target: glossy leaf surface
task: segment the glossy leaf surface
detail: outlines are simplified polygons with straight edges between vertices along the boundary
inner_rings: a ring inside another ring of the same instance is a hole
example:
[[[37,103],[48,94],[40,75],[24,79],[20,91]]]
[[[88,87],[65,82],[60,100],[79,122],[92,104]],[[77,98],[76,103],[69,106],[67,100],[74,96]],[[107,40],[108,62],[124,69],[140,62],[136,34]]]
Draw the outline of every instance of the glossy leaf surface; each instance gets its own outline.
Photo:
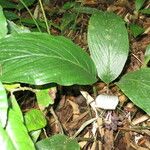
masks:
[[[64,135],[56,134],[58,135],[55,135],[49,138],[47,138],[36,143],[38,144],[36,144],[37,150],[80,150],[80,148],[76,140],[75,139],[71,139],[68,137]]]
[[[145,0],[135,0],[135,5],[136,11],[140,10],[143,5],[145,2]]]
[[[8,31],[7,28],[7,24],[5,16],[4,16],[2,7],[0,5],[0,38],[1,38],[5,37]]]
[[[91,84],[96,82],[96,70],[93,62],[86,52],[85,52],[79,47],[69,40],[63,37],[57,37],[42,33],[24,33],[12,36],[0,40],[0,50],[1,48],[0,62],[2,69],[2,74],[0,78],[2,82],[10,83],[15,82],[20,82],[38,85],[42,85],[47,83],[54,82],[62,85],[83,84],[83,85],[87,84]]]
[[[148,114],[150,115],[150,100],[149,96],[150,92],[150,70],[149,68],[145,68],[137,71],[126,74],[117,84],[119,87],[132,102],[136,105],[142,109]]]
[[[38,105],[41,110],[43,110],[51,104],[55,103],[54,102],[49,93],[50,89],[43,89],[39,90],[35,93],[36,95]]]
[[[29,132],[32,131],[34,131],[45,127],[47,122],[46,121],[44,114],[39,110],[35,109],[32,109],[25,114],[25,119],[26,127],[27,127]]]
[[[129,44],[127,31],[125,27],[124,21],[119,17],[113,13],[105,12],[94,13],[90,20],[88,30],[88,43],[91,55],[93,60],[94,60],[98,73],[98,75],[104,82],[109,83],[116,79],[118,77],[122,70],[127,59],[129,48]]]
[[[14,110],[10,109],[9,111],[8,120],[6,128],[6,130],[15,148],[15,150],[35,150],[34,144],[33,143],[23,122],[22,121],[22,120],[17,114]]]
[[[14,147],[12,142],[4,128],[1,126],[1,123],[0,125],[0,140],[1,150],[16,150],[15,147]]]
[[[0,83],[0,121],[3,127],[5,127],[7,119],[8,104],[8,102],[6,92],[1,82]]]

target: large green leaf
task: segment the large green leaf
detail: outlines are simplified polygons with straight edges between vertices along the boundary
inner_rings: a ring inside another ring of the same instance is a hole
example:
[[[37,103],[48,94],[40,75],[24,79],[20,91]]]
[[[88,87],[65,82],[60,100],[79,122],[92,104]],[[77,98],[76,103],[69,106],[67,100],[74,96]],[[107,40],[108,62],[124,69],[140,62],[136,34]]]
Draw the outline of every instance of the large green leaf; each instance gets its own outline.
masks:
[[[94,61],[98,72],[98,76],[105,82],[108,83],[116,79],[121,72],[127,59],[129,46],[128,37],[127,31],[125,27],[124,22],[120,17],[112,13],[106,12],[101,12],[93,14],[90,20],[88,30],[88,43],[90,51],[92,58]]]
[[[83,84],[93,84],[96,80],[96,70],[94,64],[86,52],[85,52],[79,47],[73,43],[69,40],[63,37],[57,37],[42,33],[24,33],[12,36],[0,40],[0,49],[1,53],[0,58],[0,63],[2,67],[2,75],[0,76],[0,80],[7,83],[18,82],[28,83],[30,84],[41,85],[52,82],[55,82],[62,85]]]
[[[20,110],[19,104],[18,104],[16,99],[14,95],[12,93],[10,97],[11,98],[9,98],[11,102],[12,110],[15,111],[16,115],[19,117],[22,122],[24,122],[24,120],[21,109]]]
[[[15,110],[10,109],[9,111],[8,120],[6,128],[6,130],[15,148],[15,150],[35,150],[34,145],[29,135],[25,126],[20,117],[21,116],[18,116],[17,112],[13,111]]]
[[[7,24],[6,19],[3,13],[2,7],[0,5],[0,38],[1,38],[5,37],[8,31],[7,30]]]
[[[3,130],[3,128],[0,123],[0,142],[1,150],[15,150],[15,147],[14,147],[12,142],[7,133],[5,130],[4,128]]]
[[[3,127],[5,127],[7,119],[8,104],[8,102],[6,92],[1,82],[0,83],[0,121]]]
[[[120,88],[129,98],[134,104],[138,106],[142,109],[148,114],[150,115],[150,70],[149,68],[145,68],[131,73],[129,73],[122,78],[117,84]]]
[[[49,138],[47,138],[36,143],[38,144],[36,144],[37,150],[80,150],[80,148],[76,140],[75,139],[71,139],[68,137],[64,135],[56,134],[58,135],[55,135]]]

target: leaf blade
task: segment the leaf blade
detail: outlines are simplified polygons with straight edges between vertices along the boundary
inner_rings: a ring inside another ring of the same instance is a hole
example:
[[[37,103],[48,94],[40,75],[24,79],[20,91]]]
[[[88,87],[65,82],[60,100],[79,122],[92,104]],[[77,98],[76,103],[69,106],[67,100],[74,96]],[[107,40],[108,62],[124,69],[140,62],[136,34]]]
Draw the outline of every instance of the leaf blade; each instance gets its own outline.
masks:
[[[105,82],[108,83],[114,80],[118,77],[122,70],[127,59],[129,48],[128,35],[123,20],[115,14],[106,12],[98,12],[100,13],[95,13],[91,18],[89,23],[88,32],[88,43],[91,55],[92,58],[96,66],[98,72],[98,76]]]
[[[0,121],[3,127],[5,127],[7,119],[8,104],[7,95],[5,90],[1,82],[0,83]]]
[[[20,82],[38,85],[43,85],[51,82],[55,82],[62,85],[83,84],[90,84],[94,83],[97,79],[96,78],[96,70],[94,64],[90,58],[87,53],[84,52],[81,48],[74,44],[69,40],[63,37],[57,37],[42,33],[23,33],[21,34],[15,35],[1,40],[0,43],[1,54],[0,57],[0,63],[2,67],[3,72],[0,78],[3,82]],[[75,74],[78,73],[78,76]]]
[[[126,74],[117,84],[122,91],[128,96],[133,103],[142,109],[148,114],[150,115],[150,101],[149,97],[150,85],[150,69],[148,68],[144,68],[137,71]]]
[[[0,5],[0,28],[1,26],[0,31],[0,38],[1,38],[5,37],[8,31],[7,28],[7,24],[5,16],[4,16],[2,7]]]

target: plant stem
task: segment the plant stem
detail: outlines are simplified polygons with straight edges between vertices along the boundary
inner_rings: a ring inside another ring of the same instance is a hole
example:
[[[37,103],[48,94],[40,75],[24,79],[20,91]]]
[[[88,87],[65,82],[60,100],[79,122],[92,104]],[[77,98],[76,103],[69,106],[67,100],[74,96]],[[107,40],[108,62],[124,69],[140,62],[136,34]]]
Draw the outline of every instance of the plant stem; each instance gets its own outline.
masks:
[[[38,0],[41,8],[44,19],[47,30],[48,34],[50,34],[50,32],[47,19],[46,16],[43,6],[42,1],[40,0]]]
[[[53,107],[50,107],[50,111],[54,118],[56,122],[59,127],[61,134],[64,134],[64,132],[61,124],[57,116],[54,111]]]
[[[20,1],[27,10],[33,20],[39,31],[40,32],[42,32],[37,22],[29,9],[26,5],[23,0],[20,0]]]
[[[83,124],[81,126],[77,131],[72,137],[73,139],[77,137],[75,136],[77,136],[82,132],[85,127],[89,125],[93,122],[97,120],[97,118],[93,118],[87,121]]]

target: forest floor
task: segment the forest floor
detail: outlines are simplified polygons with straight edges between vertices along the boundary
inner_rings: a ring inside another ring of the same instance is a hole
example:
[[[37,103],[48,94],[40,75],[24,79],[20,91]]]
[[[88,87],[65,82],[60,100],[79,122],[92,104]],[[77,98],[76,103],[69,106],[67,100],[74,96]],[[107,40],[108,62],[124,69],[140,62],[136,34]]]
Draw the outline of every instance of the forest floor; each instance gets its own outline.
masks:
[[[118,88],[115,84],[111,83],[110,88],[111,93],[119,97],[119,104],[115,111],[98,110],[101,115],[99,122],[99,126],[94,136],[93,134],[95,127],[91,124],[84,128],[81,133],[76,137],[80,145],[83,150],[102,150],[100,149],[109,150],[113,149],[118,150],[150,150],[150,130],[145,127],[150,126],[150,121],[148,116],[139,108],[134,105]],[[90,119],[95,117],[95,113],[87,103],[86,99],[80,92],[81,89],[85,91],[94,98],[99,94],[103,94],[107,92],[107,85],[99,80],[96,84],[89,86],[79,86],[75,85],[70,87],[58,86],[58,90],[56,96],[54,100],[54,110],[63,129],[65,134],[69,136],[73,136],[80,127],[86,123]],[[135,37],[129,34],[130,48],[130,53],[128,57],[128,60],[124,68],[122,75],[132,71],[138,70],[141,67],[144,60],[144,55],[147,45],[150,44],[150,16],[140,14],[134,18],[135,5],[133,1],[128,1],[126,0],[117,2],[112,0],[84,0],[81,6],[85,6],[105,11],[111,11],[117,14],[122,18],[128,23],[134,23],[145,29],[145,33],[139,36]],[[62,32],[55,26],[51,26],[51,33],[55,35],[63,35],[70,38],[77,44],[83,48],[84,50],[88,52],[87,39],[87,28],[90,15],[85,13],[80,13],[73,24],[75,25],[74,30],[70,23]],[[54,23],[60,25],[64,12],[57,14],[57,11],[62,8],[62,7],[68,0],[58,0],[56,1],[51,1],[47,2],[44,6],[45,11],[47,15],[47,19],[51,19]],[[23,112],[25,112],[32,108],[37,108],[36,100],[34,96],[31,92],[27,91],[22,93],[22,96],[18,99]],[[44,138],[46,136],[50,136],[55,134],[60,133],[60,126],[51,113],[47,113],[46,117],[48,121],[48,125],[46,126],[45,131],[41,134],[40,138]],[[24,11],[21,15],[28,18],[28,12]],[[30,7],[31,11],[34,11],[37,5]],[[145,6],[149,7],[150,4],[147,2]],[[94,86],[96,90],[96,95],[93,91]],[[107,118],[109,114],[111,118]]]

